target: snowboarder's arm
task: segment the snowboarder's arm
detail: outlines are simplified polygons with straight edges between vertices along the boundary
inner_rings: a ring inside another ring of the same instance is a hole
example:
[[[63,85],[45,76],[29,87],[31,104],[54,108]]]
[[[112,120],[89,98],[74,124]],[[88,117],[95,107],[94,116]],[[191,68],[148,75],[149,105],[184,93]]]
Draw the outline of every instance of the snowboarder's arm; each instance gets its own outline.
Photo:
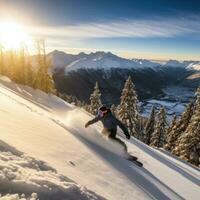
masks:
[[[130,139],[130,135],[127,128],[126,127],[122,122],[115,117],[113,116],[117,124],[122,130],[125,135],[126,135],[127,139]]]
[[[99,116],[96,116],[95,118],[87,122],[85,125],[86,128],[90,125],[95,123],[99,121],[100,120]]]

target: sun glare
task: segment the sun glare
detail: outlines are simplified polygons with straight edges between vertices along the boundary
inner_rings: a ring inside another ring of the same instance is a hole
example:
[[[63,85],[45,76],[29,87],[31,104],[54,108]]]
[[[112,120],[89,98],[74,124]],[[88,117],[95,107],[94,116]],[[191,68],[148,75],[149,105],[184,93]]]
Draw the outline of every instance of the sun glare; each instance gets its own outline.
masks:
[[[14,49],[16,50],[19,49],[22,44],[26,44],[28,41],[28,36],[24,27],[19,24],[18,24],[14,22],[2,22],[4,23],[0,23],[0,45],[7,50]]]

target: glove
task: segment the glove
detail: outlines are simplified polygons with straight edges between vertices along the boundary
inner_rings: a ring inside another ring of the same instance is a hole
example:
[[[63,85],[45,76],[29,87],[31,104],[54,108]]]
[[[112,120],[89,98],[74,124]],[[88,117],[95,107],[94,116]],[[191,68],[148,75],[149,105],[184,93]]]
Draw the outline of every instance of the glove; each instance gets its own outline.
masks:
[[[130,138],[130,134],[128,133],[126,133],[126,137],[129,141]]]

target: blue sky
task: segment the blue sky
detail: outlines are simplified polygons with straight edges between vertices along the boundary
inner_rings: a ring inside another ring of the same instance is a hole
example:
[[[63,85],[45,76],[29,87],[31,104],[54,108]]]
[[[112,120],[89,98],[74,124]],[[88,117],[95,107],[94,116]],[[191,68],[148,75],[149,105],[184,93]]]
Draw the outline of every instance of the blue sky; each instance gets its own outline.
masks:
[[[0,19],[14,19],[23,23],[34,37],[45,37],[48,51],[55,49],[63,50],[72,53],[77,53],[81,51],[89,52],[101,50],[110,51],[124,57],[135,58],[159,59],[200,60],[200,1],[198,0],[124,0],[59,0],[0,0]]]

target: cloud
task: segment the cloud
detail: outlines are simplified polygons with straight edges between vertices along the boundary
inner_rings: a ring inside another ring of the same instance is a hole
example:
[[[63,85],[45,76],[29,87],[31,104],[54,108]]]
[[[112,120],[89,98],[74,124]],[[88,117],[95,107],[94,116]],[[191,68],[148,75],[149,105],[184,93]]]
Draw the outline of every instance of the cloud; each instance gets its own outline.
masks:
[[[196,35],[200,33],[200,17],[191,17],[185,18],[181,17],[181,18],[172,19],[160,18],[156,18],[153,20],[125,20],[109,22],[101,23],[97,23],[79,24],[62,26],[34,27],[29,27],[28,29],[31,35],[38,37],[51,38],[58,38],[62,39],[67,38],[81,39],[88,38],[132,38],[151,38],[155,37],[164,38],[170,37],[183,36],[189,34],[196,34]]]

